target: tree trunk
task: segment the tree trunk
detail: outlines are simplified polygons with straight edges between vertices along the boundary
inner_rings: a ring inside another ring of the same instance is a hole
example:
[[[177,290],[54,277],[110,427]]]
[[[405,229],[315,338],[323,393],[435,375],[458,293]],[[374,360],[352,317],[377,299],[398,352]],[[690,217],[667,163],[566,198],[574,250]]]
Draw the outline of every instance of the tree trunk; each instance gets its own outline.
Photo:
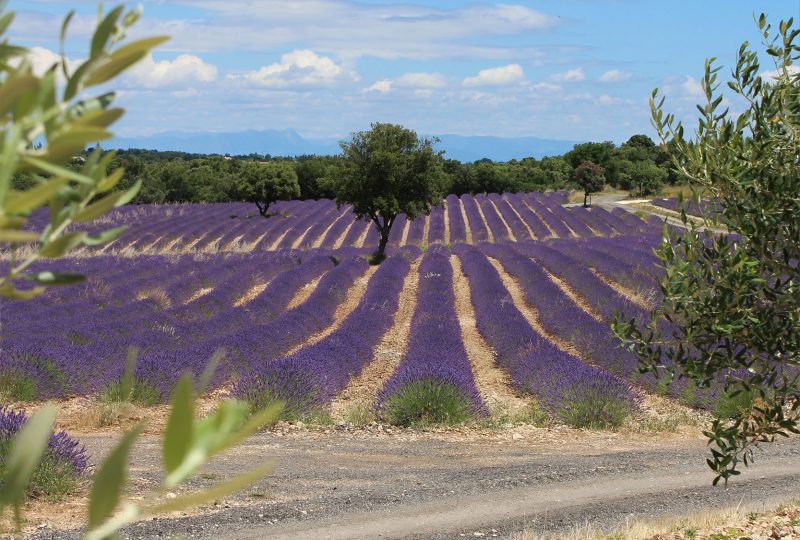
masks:
[[[389,230],[387,229],[380,230],[381,236],[378,247],[375,253],[375,258],[377,262],[382,261],[385,257],[385,249],[388,242],[389,236]]]
[[[258,209],[261,216],[266,218],[268,213],[269,203],[263,204],[257,201],[255,203]]]
[[[589,192],[585,191],[584,196],[584,201],[583,206],[585,209],[588,205],[587,203],[588,197],[588,193]]]

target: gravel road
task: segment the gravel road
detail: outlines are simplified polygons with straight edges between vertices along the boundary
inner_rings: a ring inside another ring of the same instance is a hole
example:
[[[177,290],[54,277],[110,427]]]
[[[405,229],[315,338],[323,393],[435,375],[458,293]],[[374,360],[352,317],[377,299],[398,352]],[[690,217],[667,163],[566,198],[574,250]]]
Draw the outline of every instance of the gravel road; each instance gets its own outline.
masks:
[[[213,461],[187,488],[207,487],[259,462],[275,459],[279,462],[274,472],[247,491],[188,515],[179,515],[142,522],[125,530],[128,538],[184,537],[193,538],[355,539],[394,538],[427,539],[474,537],[505,537],[526,527],[540,532],[564,530],[587,521],[610,528],[631,516],[651,516],[690,513],[706,507],[771,503],[800,494],[800,439],[765,447],[755,465],[727,487],[711,487],[712,476],[704,464],[706,448],[700,438],[642,436],[633,438],[611,433],[592,433],[566,429],[489,430],[479,433],[390,431],[375,428],[368,430],[280,430],[259,434],[224,457]],[[157,482],[159,457],[157,438],[145,437],[133,456],[132,482],[137,492]],[[82,436],[93,455],[101,455],[115,439],[109,435]],[[78,533],[42,527],[33,538],[75,538]]]

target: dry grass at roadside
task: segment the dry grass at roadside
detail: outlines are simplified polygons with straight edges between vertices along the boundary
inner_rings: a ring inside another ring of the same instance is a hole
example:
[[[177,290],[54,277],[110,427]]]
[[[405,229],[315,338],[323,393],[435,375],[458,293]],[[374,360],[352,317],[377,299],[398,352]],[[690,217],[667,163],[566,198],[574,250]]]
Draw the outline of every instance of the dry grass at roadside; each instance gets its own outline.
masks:
[[[527,530],[511,537],[514,540],[702,540],[732,540],[736,539],[769,540],[792,539],[800,537],[800,499],[794,499],[776,506],[769,507],[740,505],[732,508],[706,510],[686,516],[676,516],[651,519],[631,520],[613,531],[600,530],[591,524],[577,526],[566,533],[549,535],[542,535]]]

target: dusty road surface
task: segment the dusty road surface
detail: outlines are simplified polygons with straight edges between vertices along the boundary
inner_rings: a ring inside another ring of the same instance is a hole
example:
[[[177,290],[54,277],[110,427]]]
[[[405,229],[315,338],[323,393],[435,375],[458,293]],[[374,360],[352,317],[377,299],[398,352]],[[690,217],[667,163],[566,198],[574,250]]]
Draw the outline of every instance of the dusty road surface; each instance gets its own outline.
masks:
[[[354,431],[332,428],[325,430],[282,429],[259,434],[223,458],[214,460],[187,488],[212,485],[264,460],[278,460],[275,471],[250,489],[230,498],[188,513],[150,520],[130,527],[124,532],[127,538],[183,537],[188,538],[216,538],[333,539],[506,537],[524,528],[555,532],[589,521],[609,528],[632,516],[655,516],[694,512],[706,507],[770,503],[800,494],[800,439],[765,447],[755,465],[727,487],[711,487],[712,476],[704,464],[706,450],[703,439],[673,436],[636,436],[557,429],[520,428],[471,432],[388,432],[385,427]],[[145,437],[133,455],[132,496],[153,486],[158,478],[159,451],[155,437]],[[77,538],[77,530],[58,530],[67,524],[56,510],[34,534],[35,538]],[[93,455],[101,455],[116,438],[110,435],[82,436]]]

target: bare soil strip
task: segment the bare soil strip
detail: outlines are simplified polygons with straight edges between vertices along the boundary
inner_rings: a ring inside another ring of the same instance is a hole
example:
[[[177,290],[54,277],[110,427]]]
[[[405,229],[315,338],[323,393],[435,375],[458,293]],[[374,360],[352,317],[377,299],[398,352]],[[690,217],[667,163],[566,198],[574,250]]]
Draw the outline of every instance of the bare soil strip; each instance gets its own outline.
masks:
[[[525,318],[529,325],[538,333],[545,338],[553,343],[559,348],[582,360],[585,364],[592,365],[592,363],[586,360],[577,349],[563,339],[548,332],[542,327],[538,319],[538,313],[535,307],[530,305],[526,300],[523,290],[516,280],[510,275],[505,270],[500,262],[492,258],[488,258],[491,263],[496,269],[515,306]]]
[[[458,202],[459,208],[461,213],[464,224],[465,229],[466,243],[473,244],[473,239],[471,230],[466,212],[463,203],[459,197]]]
[[[420,259],[412,264],[405,279],[393,325],[388,330],[375,348],[373,360],[363,368],[360,374],[351,379],[346,388],[331,404],[331,415],[334,420],[341,421],[345,419],[352,408],[359,405],[372,406],[377,395],[394,372],[402,359],[407,347],[410,331],[410,322],[416,307]]]
[[[354,218],[349,225],[345,229],[340,236],[333,245],[333,249],[337,249],[341,247],[351,228],[356,225],[356,221]]]
[[[531,212],[535,214],[550,232],[551,236],[557,238],[559,237],[555,230],[551,227],[547,218],[538,212],[533,207],[523,200],[522,203],[526,205]],[[567,226],[574,236],[577,236],[573,230]],[[558,219],[558,217],[553,214],[553,218]]]
[[[480,202],[476,200],[475,201],[478,213],[484,224],[486,228],[487,232],[488,242],[495,242],[494,234],[489,225],[483,212]]]
[[[460,261],[457,256],[451,255],[450,260],[453,270],[453,284],[456,303],[456,309],[461,329],[461,336],[470,362],[477,387],[485,403],[489,406],[490,410],[500,410],[509,412],[522,411],[530,406],[530,402],[515,395],[508,373],[496,365],[494,359],[494,352],[477,330],[474,309],[471,302],[469,282],[462,272]]]
[[[494,208],[496,213],[505,227],[507,231],[508,236],[510,241],[517,241],[517,240],[511,228],[507,222],[502,214],[497,207],[493,200],[487,198],[487,200]]]
[[[222,245],[221,251],[241,251],[241,240],[243,237],[243,235],[239,235],[227,243],[223,247]]]
[[[294,347],[286,354],[287,356],[294,353],[302,348],[315,344],[328,336],[336,330],[342,323],[356,308],[362,299],[372,276],[378,267],[371,265],[363,276],[359,277],[346,293],[345,299],[335,310],[333,323],[327,328],[313,335]]]
[[[324,272],[322,275],[307,283],[303,286],[300,289],[290,301],[287,306],[286,310],[292,309],[305,302],[315,290],[319,282],[325,274]]]
[[[184,246],[180,251],[185,254],[192,253],[194,248],[201,240],[205,239],[208,233],[204,233],[191,242]]]
[[[188,304],[206,295],[215,289],[212,287],[206,287],[198,290],[190,297],[183,304]]]
[[[224,235],[220,235],[220,237],[203,247],[200,251],[201,253],[212,254],[220,252],[220,243],[223,236]]]
[[[443,241],[446,245],[450,245],[450,234],[449,213],[446,201],[443,206],[444,222],[444,234]]]
[[[431,216],[429,215],[427,216],[423,215],[418,218],[424,220],[424,224],[422,237],[421,242],[422,245],[426,245],[430,243],[429,238],[430,225],[431,221]]]
[[[527,230],[529,234],[531,239],[537,239],[536,235],[528,224],[525,219],[523,219],[521,215],[512,204],[508,203],[507,207],[508,206],[514,214],[518,217],[520,221]]]
[[[268,282],[260,283],[253,286],[248,292],[233,303],[233,307],[239,307],[251,301],[255,298],[265,290],[269,284],[269,280]]]
[[[285,231],[269,246],[268,251],[272,251],[277,249],[281,242],[291,229],[291,227]]]
[[[632,302],[645,309],[650,310],[655,308],[655,300],[652,296],[650,297],[645,296],[646,292],[632,289],[602,274],[593,268],[589,268],[595,275],[597,277],[607,285]]]
[[[550,272],[542,265],[539,267],[546,273],[550,280],[554,283],[574,302],[582,309],[588,313],[592,317],[600,322],[604,322],[602,316],[579,295],[564,281]]]
[[[255,240],[249,244],[244,245],[243,251],[247,252],[251,252],[255,250],[256,246],[257,246],[261,243],[268,233],[266,232],[261,235]]]
[[[305,239],[306,236],[314,225],[312,223],[292,244],[290,248],[295,249],[299,248]]]
[[[407,219],[405,223],[404,227],[399,244],[400,246],[404,246],[407,244],[407,240],[411,224],[411,221]]]
[[[355,243],[355,247],[363,248],[365,245],[366,239],[372,227],[374,226],[371,221],[368,226],[364,228],[364,230],[356,241]]]
[[[314,242],[311,248],[320,248],[323,241],[329,232],[332,227],[341,219],[346,219],[345,215],[349,213],[349,208],[348,206],[336,219],[332,220],[328,227],[324,230]]]

